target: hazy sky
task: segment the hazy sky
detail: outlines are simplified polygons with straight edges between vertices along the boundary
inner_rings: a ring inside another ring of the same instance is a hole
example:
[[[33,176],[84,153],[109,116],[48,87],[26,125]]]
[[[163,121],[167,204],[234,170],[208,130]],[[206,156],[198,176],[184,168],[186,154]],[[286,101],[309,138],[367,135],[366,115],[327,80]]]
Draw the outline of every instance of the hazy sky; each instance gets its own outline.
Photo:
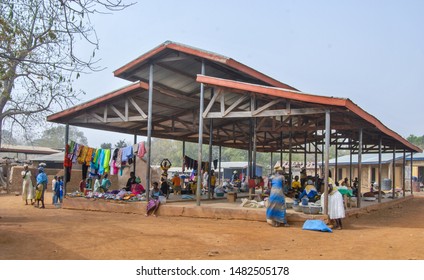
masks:
[[[136,5],[124,11],[109,15],[95,16],[93,20],[100,42],[100,49],[96,56],[102,58],[100,65],[108,68],[100,73],[83,76],[76,85],[88,93],[81,102],[93,99],[130,83],[113,76],[114,70],[168,40],[185,44],[230,57],[265,74],[305,92],[320,95],[348,98],[393,130],[405,138],[411,134],[424,135],[424,94],[424,1],[405,0],[401,1],[305,1],[223,0],[205,1],[139,0]],[[133,135],[104,132],[79,128],[86,134],[90,146],[97,147],[106,140],[114,144],[122,138],[132,143]]]

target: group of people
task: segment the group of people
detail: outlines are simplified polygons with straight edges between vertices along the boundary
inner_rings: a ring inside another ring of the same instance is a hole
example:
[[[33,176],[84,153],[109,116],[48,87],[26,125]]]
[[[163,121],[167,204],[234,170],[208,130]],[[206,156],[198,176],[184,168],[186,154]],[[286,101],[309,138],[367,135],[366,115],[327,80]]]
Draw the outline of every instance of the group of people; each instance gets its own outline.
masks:
[[[286,181],[284,175],[284,171],[282,167],[279,166],[275,168],[274,173],[270,178],[271,182],[271,188],[266,211],[266,218],[268,223],[274,227],[285,226],[289,226],[287,221],[286,210],[285,192],[284,192]],[[344,200],[342,195],[333,181],[330,172],[328,180],[328,214],[331,223],[334,229],[342,229],[342,220],[345,216]],[[310,178],[302,189],[300,182],[294,184],[295,188],[299,190],[299,198],[307,197],[308,199],[315,199],[318,195],[318,191]],[[320,197],[322,206],[325,202],[325,197],[323,193]],[[298,178],[296,175],[294,182],[298,182]]]
[[[32,180],[32,174],[27,164],[25,164],[23,170],[21,174],[23,179],[22,192],[22,198],[25,202],[25,205],[33,205],[38,208],[45,208],[44,197],[45,191],[47,190],[48,178],[44,171],[44,167],[40,166],[38,169],[38,173],[35,180],[36,182],[35,186],[33,185]]]

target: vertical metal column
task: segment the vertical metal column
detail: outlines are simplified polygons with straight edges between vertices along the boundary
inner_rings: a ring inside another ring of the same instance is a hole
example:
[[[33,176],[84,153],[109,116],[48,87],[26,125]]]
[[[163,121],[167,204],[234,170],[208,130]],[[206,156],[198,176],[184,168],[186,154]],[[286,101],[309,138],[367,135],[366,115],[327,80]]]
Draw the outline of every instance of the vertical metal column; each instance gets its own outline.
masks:
[[[358,208],[362,207],[361,206],[361,198],[362,180],[362,154],[363,136],[363,130],[364,129],[360,128],[359,133],[359,138],[358,157],[358,185],[357,200]]]
[[[182,141],[182,171],[184,174],[185,170],[185,141]]]
[[[183,178],[184,178],[181,183],[181,187],[184,188],[185,188],[185,178],[186,178],[184,173],[185,171],[185,141],[182,141],[182,168]]]
[[[406,149],[404,149],[403,154],[403,161],[402,178],[402,187],[403,197],[405,197],[405,190],[406,186],[405,182],[406,178],[406,171],[405,173],[406,165]]]
[[[411,195],[413,195],[413,190],[414,192],[413,187],[413,152],[411,152],[410,161],[410,181]]]
[[[349,184],[352,188],[352,147],[350,146],[350,157],[349,172]]]
[[[336,139],[335,154],[335,163],[334,176],[333,174],[334,178],[334,182],[336,182],[340,180],[338,177],[338,140],[336,135]]]
[[[256,130],[257,126],[256,118],[254,118],[253,121],[253,148],[252,161],[253,159],[252,172],[253,176],[256,177],[256,171],[257,153],[257,134]]]
[[[150,196],[151,176],[152,176],[150,168],[151,166],[152,156],[151,158],[152,150],[152,119],[153,111],[152,113],[153,107],[153,64],[150,64],[149,71],[149,95],[147,119],[147,151],[146,184],[146,193],[147,201],[149,201]]]
[[[202,156],[203,134],[203,122],[204,100],[204,84],[202,83],[200,84],[199,117],[199,123],[198,144],[198,167],[197,174],[198,178],[197,182],[196,201],[196,205],[200,207],[201,193],[201,189],[202,177],[201,170]],[[205,73],[205,64],[203,59],[202,61],[201,70],[201,74],[204,75]]]
[[[136,164],[137,158],[135,154],[133,156],[133,171],[136,172]],[[137,134],[134,134],[134,145],[137,144]]]
[[[210,194],[211,186],[211,182],[210,178],[212,162],[212,150],[213,132],[213,119],[210,119],[209,128],[209,155],[208,174],[208,180],[207,184],[208,188],[208,199],[212,198],[211,197],[211,192]],[[212,90],[212,96],[213,94],[213,88]],[[212,196],[213,198],[213,193]]]
[[[252,120],[250,117],[249,122],[249,139],[248,156],[248,165],[247,167],[245,176],[248,178],[250,178],[252,175],[252,139]]]
[[[380,204],[381,200],[381,190],[382,180],[381,182],[382,174],[382,137],[380,134],[379,141],[379,148],[378,165],[379,170],[378,175],[378,201]]]
[[[315,158],[314,166],[315,170],[314,169],[315,175],[315,180],[316,180],[318,173],[317,175],[318,169],[318,134],[316,130],[315,135],[315,150],[314,154]],[[317,187],[319,187],[316,184],[314,185]]]
[[[150,63],[149,72],[149,85],[148,96],[149,94],[148,101],[148,121],[147,142],[147,156],[146,177],[146,196],[148,202],[150,197],[151,177],[151,146],[152,124],[152,110],[153,88],[153,73],[154,65]]]
[[[327,215],[328,213],[328,192],[329,172],[329,158],[330,152],[329,154],[330,144],[330,135],[331,131],[330,126],[331,122],[330,115],[330,111],[326,109],[325,116],[325,144],[324,159],[325,163],[324,170],[324,195],[325,199],[324,208],[324,214]]]
[[[304,151],[304,167],[306,173],[307,161],[307,132],[305,132],[304,139],[305,150]],[[309,151],[310,149],[310,144],[309,146]],[[305,185],[307,184],[304,181]],[[302,188],[304,187],[303,185]]]
[[[221,167],[221,150],[222,146],[220,144],[219,149],[219,157],[218,161],[219,177],[219,183],[221,186],[222,182]]]
[[[270,155],[270,174],[272,174],[273,168],[273,152],[271,152]]]
[[[289,138],[289,178],[288,182],[289,186],[289,189],[291,189],[292,181],[293,180],[292,175],[292,119],[290,116],[290,120],[289,125],[290,125]]]
[[[67,182],[69,178],[68,177],[66,167],[64,167],[64,174],[63,185],[64,191],[63,189],[63,194],[66,195],[67,186]],[[65,148],[69,141],[69,125],[68,122],[65,126]],[[66,155],[66,152],[65,153]]]
[[[392,165],[393,170],[392,181],[393,179],[392,184],[392,199],[396,198],[395,197],[395,187],[396,173],[395,175],[396,171],[396,145],[394,145],[393,154],[393,167]]]

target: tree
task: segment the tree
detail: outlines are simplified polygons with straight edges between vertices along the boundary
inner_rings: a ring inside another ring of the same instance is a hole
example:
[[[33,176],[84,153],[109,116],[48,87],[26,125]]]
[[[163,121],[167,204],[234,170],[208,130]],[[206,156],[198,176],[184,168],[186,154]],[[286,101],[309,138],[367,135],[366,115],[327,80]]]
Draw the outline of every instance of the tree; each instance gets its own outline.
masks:
[[[102,143],[100,146],[101,149],[111,149],[112,148],[112,144],[110,143]]]
[[[422,136],[416,136],[412,134],[406,139],[409,141],[409,142],[421,148],[424,148],[424,135]]]
[[[13,135],[11,131],[7,130],[3,130],[1,133],[2,136],[4,141],[3,142],[7,144],[12,144],[17,145],[22,144],[24,143],[19,143],[19,142]]]
[[[37,139],[32,141],[32,145],[39,146],[48,147],[56,149],[65,149],[65,131],[66,127],[63,125],[58,125],[50,128],[44,131],[43,132],[41,137]],[[79,144],[87,146],[88,144],[87,138],[85,137],[83,132],[78,130],[76,127],[69,127],[69,139]]]
[[[128,146],[128,144],[124,141],[126,140],[120,140],[115,144],[115,148],[123,148]]]
[[[83,73],[101,70],[97,65],[98,60],[94,59],[96,51],[99,47],[99,42],[89,16],[94,14],[118,11],[130,6],[123,3],[123,0],[22,0],[0,0],[0,134],[2,130],[3,121],[9,121],[19,125],[24,131],[29,123],[40,119],[44,121],[44,117],[55,109],[63,109],[74,103],[82,92],[73,90],[72,82]],[[78,43],[92,48],[92,52],[87,56],[77,54]]]

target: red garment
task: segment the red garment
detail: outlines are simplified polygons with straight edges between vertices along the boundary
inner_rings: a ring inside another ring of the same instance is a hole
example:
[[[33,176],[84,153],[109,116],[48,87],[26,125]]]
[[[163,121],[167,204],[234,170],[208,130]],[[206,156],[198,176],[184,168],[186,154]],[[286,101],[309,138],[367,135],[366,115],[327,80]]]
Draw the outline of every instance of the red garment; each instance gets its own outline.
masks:
[[[144,193],[145,191],[144,187],[140,184],[136,183],[137,184],[132,184],[131,188],[131,192],[136,195],[139,194]]]
[[[144,142],[140,142],[139,145],[137,155],[140,158],[142,158],[145,154],[147,152],[145,147],[145,143]]]

